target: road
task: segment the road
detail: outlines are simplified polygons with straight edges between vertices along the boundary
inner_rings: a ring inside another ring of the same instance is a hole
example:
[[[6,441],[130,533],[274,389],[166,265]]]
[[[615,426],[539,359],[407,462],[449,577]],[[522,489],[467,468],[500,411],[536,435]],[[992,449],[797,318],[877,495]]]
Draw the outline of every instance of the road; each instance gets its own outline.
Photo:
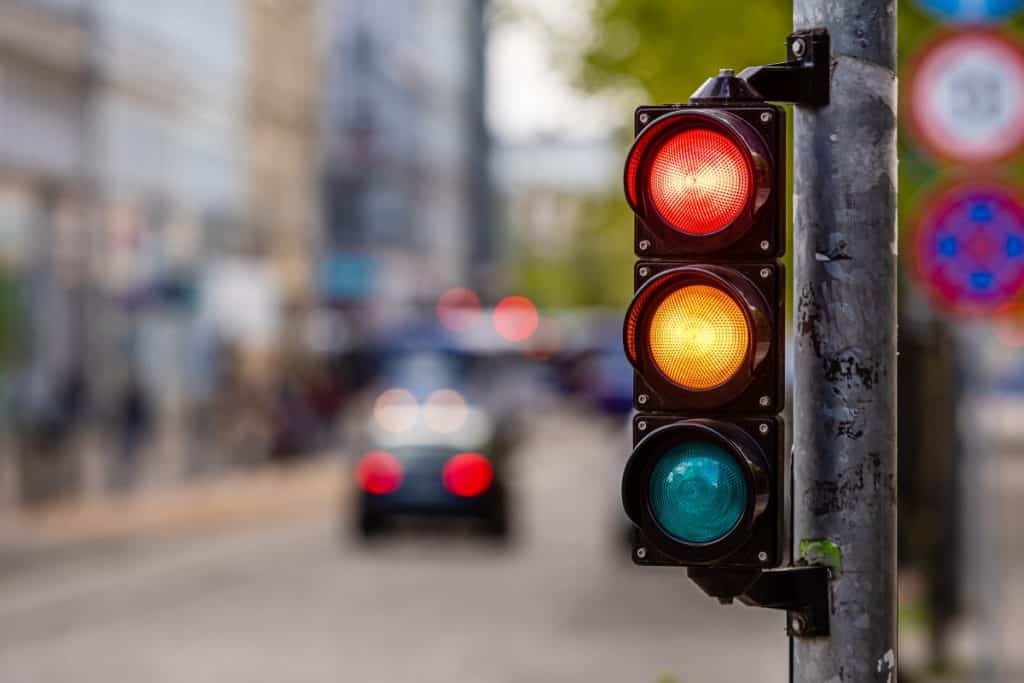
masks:
[[[782,613],[742,607],[721,607],[698,592],[681,572],[631,567],[613,541],[614,463],[624,432],[572,413],[540,417],[531,427],[519,464],[520,531],[517,543],[504,551],[470,536],[430,531],[424,534],[403,533],[369,549],[339,539],[337,505],[271,525],[263,521],[251,529],[175,535],[172,540],[145,539],[32,567],[0,577],[0,679],[5,683],[319,682],[330,681],[445,683],[744,682],[785,680],[787,650]]]

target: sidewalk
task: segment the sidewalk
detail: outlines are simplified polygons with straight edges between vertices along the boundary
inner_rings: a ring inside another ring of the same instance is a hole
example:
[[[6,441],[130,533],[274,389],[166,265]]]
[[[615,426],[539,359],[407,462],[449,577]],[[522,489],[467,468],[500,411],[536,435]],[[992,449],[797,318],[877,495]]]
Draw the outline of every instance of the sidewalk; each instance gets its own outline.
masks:
[[[71,550],[92,547],[102,548],[119,542],[280,522],[325,513],[340,506],[346,493],[340,461],[333,457],[321,457],[310,461],[288,465],[270,465],[170,489],[144,492],[116,498],[63,501],[36,506],[0,521],[0,575],[45,558],[59,558]]]

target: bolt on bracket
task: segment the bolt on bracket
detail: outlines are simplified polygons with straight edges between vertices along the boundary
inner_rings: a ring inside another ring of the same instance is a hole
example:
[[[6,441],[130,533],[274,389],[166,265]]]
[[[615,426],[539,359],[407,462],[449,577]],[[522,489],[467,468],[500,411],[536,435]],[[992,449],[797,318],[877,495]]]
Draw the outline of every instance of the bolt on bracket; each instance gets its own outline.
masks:
[[[771,64],[745,68],[738,76],[766,100],[819,107],[828,105],[830,100],[831,55],[829,32],[825,29],[811,29],[794,32],[787,37],[787,61]]]
[[[735,600],[746,605],[787,611],[787,633],[792,637],[806,638],[828,636],[829,630],[831,570],[827,567],[818,565],[799,565],[761,571],[707,567],[688,567],[688,576],[707,594],[725,604],[731,603]]]

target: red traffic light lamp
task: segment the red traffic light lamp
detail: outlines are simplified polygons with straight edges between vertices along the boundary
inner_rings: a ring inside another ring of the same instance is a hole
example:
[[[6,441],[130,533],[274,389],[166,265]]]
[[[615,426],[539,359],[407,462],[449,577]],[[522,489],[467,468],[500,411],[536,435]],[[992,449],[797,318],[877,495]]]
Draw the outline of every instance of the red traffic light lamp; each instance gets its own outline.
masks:
[[[784,240],[782,226],[784,203],[776,190],[784,163],[783,150],[777,143],[784,135],[784,111],[781,107],[752,101],[739,106],[720,107],[688,106],[641,107],[637,111],[638,134],[628,154],[624,177],[626,199],[636,214],[635,252],[642,257],[691,257],[728,250],[729,258],[759,258],[782,255]]]

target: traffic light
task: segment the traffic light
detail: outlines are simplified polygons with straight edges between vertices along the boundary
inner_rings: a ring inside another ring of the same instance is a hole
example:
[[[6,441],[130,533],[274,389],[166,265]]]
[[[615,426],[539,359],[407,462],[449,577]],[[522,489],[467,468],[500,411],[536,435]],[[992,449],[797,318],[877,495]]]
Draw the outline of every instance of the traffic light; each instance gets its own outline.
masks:
[[[635,139],[626,161],[624,182],[627,201],[635,213],[635,293],[624,320],[624,350],[634,369],[634,449],[624,471],[622,493],[626,513],[637,528],[633,560],[642,564],[758,570],[780,566],[784,559],[784,485],[786,468],[780,412],[784,406],[784,271],[778,260],[785,248],[785,113],[782,107],[767,103],[742,80],[725,71],[701,87],[688,104],[638,107],[635,116]]]

